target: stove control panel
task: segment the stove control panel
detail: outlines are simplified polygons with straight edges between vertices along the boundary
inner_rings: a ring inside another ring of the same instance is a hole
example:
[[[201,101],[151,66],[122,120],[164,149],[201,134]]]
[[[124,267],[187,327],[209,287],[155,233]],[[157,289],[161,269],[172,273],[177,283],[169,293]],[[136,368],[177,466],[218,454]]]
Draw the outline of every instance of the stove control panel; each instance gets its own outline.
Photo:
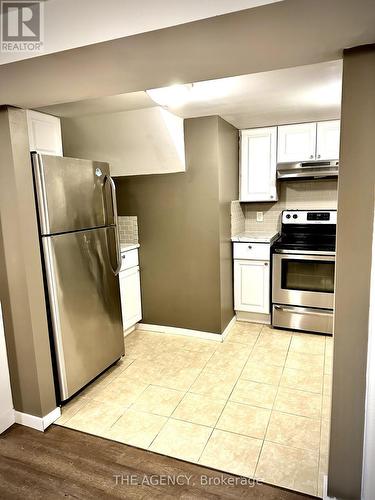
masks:
[[[282,223],[285,224],[336,224],[337,220],[337,210],[284,210],[282,213]]]

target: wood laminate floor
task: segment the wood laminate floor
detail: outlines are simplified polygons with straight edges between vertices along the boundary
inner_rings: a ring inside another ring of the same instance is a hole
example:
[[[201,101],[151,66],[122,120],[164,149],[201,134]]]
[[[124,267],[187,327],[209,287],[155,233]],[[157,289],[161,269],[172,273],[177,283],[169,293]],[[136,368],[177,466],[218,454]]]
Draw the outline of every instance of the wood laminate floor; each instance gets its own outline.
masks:
[[[131,499],[235,499],[242,498],[266,500],[299,500],[312,497],[292,492],[264,484],[250,485],[240,483],[241,478],[161,455],[105,439],[57,426],[52,426],[44,433],[21,426],[15,425],[0,436],[0,496],[1,500],[14,499],[46,499],[51,500],[61,498],[90,499],[124,498]],[[162,484],[169,479],[182,484]],[[228,484],[213,484],[222,479]],[[138,484],[125,484],[133,481]],[[238,485],[229,484],[237,481]]]

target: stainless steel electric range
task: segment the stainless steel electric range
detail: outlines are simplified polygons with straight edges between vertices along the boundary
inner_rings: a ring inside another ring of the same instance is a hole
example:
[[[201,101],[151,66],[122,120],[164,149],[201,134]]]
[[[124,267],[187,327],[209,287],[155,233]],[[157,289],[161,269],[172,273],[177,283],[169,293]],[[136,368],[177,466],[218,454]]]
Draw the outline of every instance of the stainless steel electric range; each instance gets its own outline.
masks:
[[[336,227],[337,214],[336,210],[285,210],[282,214],[282,225],[281,236],[273,243],[272,272],[272,325],[275,327],[329,334],[333,334],[333,323]]]

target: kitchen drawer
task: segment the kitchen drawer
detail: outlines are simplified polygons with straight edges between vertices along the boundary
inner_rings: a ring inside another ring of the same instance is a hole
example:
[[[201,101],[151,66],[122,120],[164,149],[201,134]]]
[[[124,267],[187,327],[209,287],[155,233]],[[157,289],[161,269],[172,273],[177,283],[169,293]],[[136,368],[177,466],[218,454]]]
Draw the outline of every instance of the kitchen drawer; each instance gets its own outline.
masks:
[[[133,249],[128,251],[122,252],[121,257],[122,255],[122,262],[121,271],[123,271],[139,265],[138,253],[138,249]]]
[[[260,260],[269,261],[270,259],[270,245],[267,243],[252,243],[250,242],[244,243],[234,243],[233,254],[233,258],[236,259]]]
[[[325,309],[307,308],[292,306],[277,305],[273,304],[272,325],[279,328],[287,328],[289,329],[320,333],[333,334],[333,311]]]

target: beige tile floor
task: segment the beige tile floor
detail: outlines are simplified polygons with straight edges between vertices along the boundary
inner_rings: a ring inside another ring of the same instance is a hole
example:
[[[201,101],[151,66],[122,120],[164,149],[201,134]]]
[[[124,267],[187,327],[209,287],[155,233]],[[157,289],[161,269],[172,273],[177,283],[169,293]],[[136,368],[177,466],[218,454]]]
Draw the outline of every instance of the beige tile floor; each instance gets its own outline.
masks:
[[[265,482],[322,497],[322,478],[327,472],[333,339],[328,337],[272,329],[267,326],[237,322],[223,343],[180,336],[136,330],[126,338],[126,356],[64,407],[57,424],[236,474],[258,478]]]

